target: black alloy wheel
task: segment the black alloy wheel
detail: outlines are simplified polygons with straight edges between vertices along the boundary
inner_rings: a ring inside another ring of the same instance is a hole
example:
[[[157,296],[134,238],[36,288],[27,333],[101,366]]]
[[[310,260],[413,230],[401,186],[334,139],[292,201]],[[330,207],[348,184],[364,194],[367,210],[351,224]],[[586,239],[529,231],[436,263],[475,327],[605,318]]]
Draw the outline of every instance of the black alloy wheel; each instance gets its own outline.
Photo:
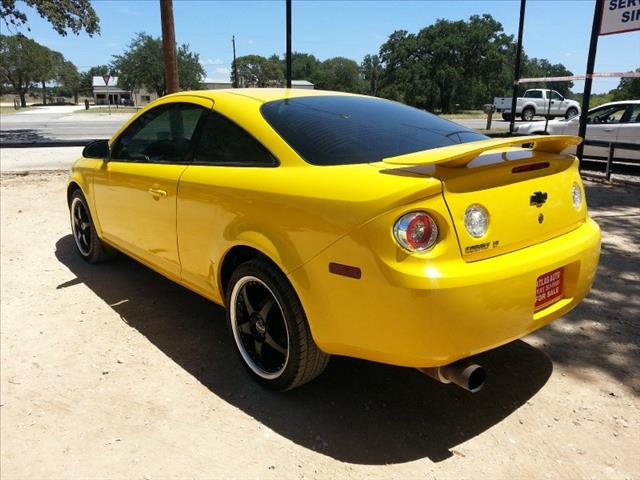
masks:
[[[226,295],[227,319],[242,363],[256,381],[269,388],[277,390],[287,390],[302,385],[319,375],[326,366],[329,356],[320,351],[313,340],[308,324],[298,297],[287,279],[275,265],[263,259],[256,259],[239,265],[231,276]]]

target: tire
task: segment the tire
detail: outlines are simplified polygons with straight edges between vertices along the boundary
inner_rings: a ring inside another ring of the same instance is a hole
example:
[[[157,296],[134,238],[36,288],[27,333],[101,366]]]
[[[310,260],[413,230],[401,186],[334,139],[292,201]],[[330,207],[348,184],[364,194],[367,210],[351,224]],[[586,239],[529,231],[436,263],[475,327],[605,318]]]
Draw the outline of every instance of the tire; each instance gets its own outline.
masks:
[[[531,107],[525,107],[521,113],[521,119],[524,121],[529,122],[533,120],[535,114],[535,110]]]
[[[511,114],[509,113],[502,113],[502,119],[505,121],[510,121],[511,119]]]
[[[319,349],[314,342],[301,304],[294,290],[282,272],[274,265],[262,259],[254,259],[238,266],[231,276],[226,294],[226,316],[241,362],[255,381],[270,389],[284,391],[298,387],[314,379],[325,369],[330,357]]]
[[[81,257],[86,261],[93,264],[103,262],[109,260],[113,257],[113,250],[101,241],[96,232],[88,205],[84,196],[78,188],[73,193],[71,197],[70,208],[70,217],[72,233],[77,250]]]
[[[574,107],[570,107],[566,112],[565,115],[565,119],[569,119],[573,117],[578,115],[578,109]]]

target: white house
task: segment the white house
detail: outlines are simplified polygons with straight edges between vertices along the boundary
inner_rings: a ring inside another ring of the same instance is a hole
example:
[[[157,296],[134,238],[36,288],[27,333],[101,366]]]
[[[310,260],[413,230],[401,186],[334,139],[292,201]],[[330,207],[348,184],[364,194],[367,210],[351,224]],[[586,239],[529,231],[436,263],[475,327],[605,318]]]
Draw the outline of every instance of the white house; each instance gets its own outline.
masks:
[[[144,105],[158,98],[156,92],[150,92],[143,88],[137,89],[133,91],[126,90],[118,86],[118,76],[112,76],[107,84],[102,76],[92,76],[92,82],[94,101],[95,105],[105,105],[109,104],[114,105],[132,104],[138,106]]]

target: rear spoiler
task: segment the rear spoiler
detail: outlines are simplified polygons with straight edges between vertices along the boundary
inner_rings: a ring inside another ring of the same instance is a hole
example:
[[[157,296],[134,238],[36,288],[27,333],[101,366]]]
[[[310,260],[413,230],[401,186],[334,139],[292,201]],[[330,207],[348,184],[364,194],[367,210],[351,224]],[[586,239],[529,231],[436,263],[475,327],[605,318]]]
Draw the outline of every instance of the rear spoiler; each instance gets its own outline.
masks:
[[[535,135],[531,136],[509,137],[477,141],[436,148],[382,159],[383,163],[394,165],[432,165],[439,164],[445,167],[463,167],[481,154],[488,151],[506,147],[519,146],[526,144],[532,144],[531,150],[541,152],[558,153],[570,146],[577,145],[582,142],[582,137],[567,135],[549,135],[543,136]]]

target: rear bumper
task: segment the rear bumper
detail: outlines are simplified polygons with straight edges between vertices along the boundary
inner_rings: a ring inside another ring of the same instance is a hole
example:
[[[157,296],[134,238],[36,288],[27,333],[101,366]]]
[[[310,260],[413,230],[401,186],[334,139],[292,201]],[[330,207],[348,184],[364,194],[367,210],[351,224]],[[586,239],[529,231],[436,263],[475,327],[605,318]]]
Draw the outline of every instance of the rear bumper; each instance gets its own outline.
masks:
[[[589,218],[580,227],[559,237],[524,249],[484,260],[468,263],[460,259],[418,264],[375,257],[370,249],[349,237],[345,237],[307,264],[290,274],[290,278],[303,303],[315,341],[324,352],[362,358],[391,364],[414,367],[439,366],[504,344],[526,335],[568,312],[582,300],[590,289],[598,264],[600,249],[600,230],[596,223]],[[563,298],[540,311],[534,311],[536,281],[539,276],[564,266],[564,281]],[[344,258],[362,268],[362,278],[358,280],[329,274],[327,264]]]

